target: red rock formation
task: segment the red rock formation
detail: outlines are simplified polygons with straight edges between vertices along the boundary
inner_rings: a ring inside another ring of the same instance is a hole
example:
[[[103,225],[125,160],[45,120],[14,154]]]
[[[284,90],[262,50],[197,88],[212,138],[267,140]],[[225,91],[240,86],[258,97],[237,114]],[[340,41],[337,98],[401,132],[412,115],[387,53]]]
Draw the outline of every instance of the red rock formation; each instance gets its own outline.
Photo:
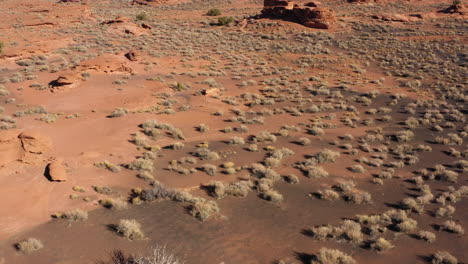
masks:
[[[336,19],[334,13],[331,9],[318,7],[318,2],[309,2],[301,6],[295,4],[295,2],[288,0],[264,0],[264,7],[262,11],[262,15],[266,17],[280,18],[283,19],[293,20],[297,21],[307,27],[323,29],[328,29],[335,23]]]
[[[46,176],[49,177],[49,180],[53,181],[64,182],[62,181],[67,181],[67,174],[65,168],[60,161],[53,161],[47,165],[46,172]]]

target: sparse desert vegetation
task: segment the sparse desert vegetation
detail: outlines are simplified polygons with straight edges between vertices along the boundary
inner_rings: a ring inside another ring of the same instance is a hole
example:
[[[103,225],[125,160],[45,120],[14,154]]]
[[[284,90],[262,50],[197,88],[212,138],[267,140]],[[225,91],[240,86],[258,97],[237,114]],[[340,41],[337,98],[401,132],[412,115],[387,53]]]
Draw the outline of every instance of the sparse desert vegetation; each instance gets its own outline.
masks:
[[[0,263],[94,263],[112,251],[109,264],[252,263],[312,263],[335,264],[370,263],[460,263],[466,260],[467,150],[468,125],[466,115],[466,2],[447,0],[376,1],[370,0],[283,1],[175,0],[76,0],[48,1],[5,0],[0,3],[0,127],[0,194],[3,202],[0,208]]]

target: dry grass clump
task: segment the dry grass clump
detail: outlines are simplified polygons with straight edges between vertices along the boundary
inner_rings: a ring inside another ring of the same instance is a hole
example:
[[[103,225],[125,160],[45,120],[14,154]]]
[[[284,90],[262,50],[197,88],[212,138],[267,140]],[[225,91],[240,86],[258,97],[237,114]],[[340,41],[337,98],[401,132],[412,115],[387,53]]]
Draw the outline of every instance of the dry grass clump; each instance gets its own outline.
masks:
[[[309,145],[311,142],[312,141],[308,138],[302,137],[300,138],[296,141],[298,145],[299,144],[305,146],[305,145]]]
[[[364,237],[360,223],[350,220],[345,220],[337,226],[326,225],[322,226],[318,226],[314,227],[309,230],[313,237],[317,239],[333,238],[341,241],[345,241],[356,245],[360,245],[364,242]]]
[[[353,166],[349,168],[349,170],[355,173],[361,173],[365,172],[365,168],[361,165],[357,164],[358,165],[353,165]]]
[[[175,191],[171,189],[166,187],[160,183],[156,181],[155,180],[152,184],[151,182],[152,188],[143,190],[140,195],[141,199],[148,202],[161,199],[172,199],[175,197],[176,193]]]
[[[417,202],[414,198],[408,197],[406,198],[404,198],[400,203],[400,207],[405,210],[409,210],[413,211],[417,213],[421,213],[424,209],[422,205]]]
[[[107,116],[109,118],[121,117],[127,114],[128,114],[128,110],[124,108],[118,108],[114,110],[113,109],[112,113]]]
[[[105,207],[114,210],[123,210],[128,208],[128,202],[122,198],[105,198],[105,199],[98,200],[100,204]]]
[[[253,176],[256,178],[260,179],[264,178],[269,179],[273,181],[276,181],[280,179],[281,178],[279,174],[277,172],[270,168],[268,168],[258,163],[254,163],[256,164],[252,164],[250,168],[251,174]]]
[[[198,147],[193,153],[194,156],[198,157],[202,160],[206,160],[213,161],[220,159],[220,157],[218,153],[217,152],[213,152],[207,148],[205,147]]]
[[[417,226],[417,221],[414,220],[410,218],[409,218],[399,223],[395,226],[398,231],[406,233],[413,231]]]
[[[464,230],[462,226],[451,220],[446,220],[441,226],[441,230],[453,233],[460,234],[460,235],[464,234]]]
[[[370,193],[369,192],[359,191],[352,191],[344,194],[344,197],[345,201],[351,202],[357,204],[371,204],[372,202],[372,198]]]
[[[402,130],[404,131],[400,131],[395,134],[396,141],[402,143],[408,142],[414,138],[414,133],[412,131],[408,130]]]
[[[141,229],[141,224],[136,221],[135,219],[121,219],[118,224],[115,228],[116,232],[123,236],[124,237],[130,240],[141,240],[144,238],[144,234]]]
[[[215,201],[207,201],[203,199],[198,201],[197,201],[189,207],[190,214],[198,219],[203,222],[207,220],[214,214],[219,213],[220,209]]]
[[[73,209],[75,210],[68,211],[61,214],[61,218],[62,218],[66,219],[70,221],[86,221],[88,218],[88,214],[87,212],[80,209]]]
[[[284,200],[283,195],[275,190],[270,189],[268,190],[260,193],[260,197],[268,201],[275,203],[280,203]]]
[[[154,165],[152,160],[148,159],[141,158],[137,158],[137,159],[128,164],[126,164],[126,168],[131,169],[129,170],[144,171],[152,172],[154,169]]]
[[[373,250],[379,252],[384,252],[394,247],[390,242],[383,238],[378,238],[378,239],[372,242],[371,241],[370,248]]]
[[[205,186],[210,190],[211,195],[219,199],[224,197],[228,195],[238,197],[246,197],[251,189],[252,186],[249,182],[245,181],[236,182],[225,185],[224,183],[218,181],[214,181]]]
[[[458,264],[458,262],[457,258],[450,254],[449,252],[445,251],[439,251],[433,255],[432,258],[431,263],[434,264]]]
[[[325,131],[321,128],[317,127],[313,127],[308,130],[308,133],[315,136],[321,136],[325,134]]]
[[[436,235],[433,233],[428,231],[424,231],[422,230],[418,232],[417,237],[420,239],[430,243],[434,242],[436,239]]]
[[[22,241],[16,244],[15,246],[17,250],[24,254],[29,254],[33,252],[41,249],[44,247],[41,241],[35,238],[29,238],[27,239]]]
[[[452,216],[455,212],[455,207],[454,207],[450,205],[445,205],[447,206],[442,206],[437,209],[434,214],[437,217],[448,217]]]
[[[262,131],[256,135],[250,138],[253,143],[273,143],[277,141],[277,137],[271,133],[267,131]]]
[[[107,161],[102,161],[104,162],[99,162],[94,164],[95,166],[100,168],[104,168],[110,171],[115,173],[120,172],[121,169],[120,168],[118,165],[115,165]]]
[[[238,136],[234,137],[229,140],[229,144],[236,145],[241,145],[245,144],[245,142],[244,138],[240,137],[236,137]]]
[[[352,257],[340,251],[335,249],[321,248],[318,253],[314,256],[314,258],[311,263],[316,264],[355,264],[356,262]]]
[[[214,176],[215,175],[217,171],[217,166],[215,165],[209,164],[205,164],[201,166],[200,169],[204,172],[211,176]]]
[[[326,190],[317,192],[317,196],[321,199],[329,201],[334,201],[340,198],[340,194],[332,190],[328,190],[328,189]]]
[[[325,149],[314,155],[314,157],[318,163],[335,162],[336,160],[340,155],[340,153],[329,149]]]
[[[210,130],[208,126],[205,124],[200,124],[197,128],[198,131],[202,133],[205,133],[209,131]]]
[[[294,184],[298,184],[299,182],[299,178],[295,175],[292,174],[284,176],[284,180],[289,183]]]
[[[306,171],[306,175],[307,177],[315,179],[320,178],[324,178],[329,176],[329,174],[326,170],[319,166],[309,166]]]

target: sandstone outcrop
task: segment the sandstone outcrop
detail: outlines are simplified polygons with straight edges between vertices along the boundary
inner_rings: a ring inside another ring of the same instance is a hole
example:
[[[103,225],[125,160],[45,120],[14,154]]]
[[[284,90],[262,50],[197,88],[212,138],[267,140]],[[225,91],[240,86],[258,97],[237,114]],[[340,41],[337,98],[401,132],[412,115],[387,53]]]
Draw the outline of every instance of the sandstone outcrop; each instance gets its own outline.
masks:
[[[309,2],[301,6],[290,0],[264,0],[264,7],[262,11],[262,16],[267,17],[294,21],[298,22],[307,27],[323,29],[328,29],[332,27],[336,21],[334,12],[328,8],[319,7],[318,2]]]
[[[26,163],[35,163],[42,160],[44,154],[52,149],[52,144],[51,139],[39,133],[33,132],[21,132],[18,130],[11,130],[5,132],[0,135],[0,166],[5,166],[9,163],[15,161],[20,161]]]
[[[56,181],[60,182],[67,181],[67,174],[65,168],[60,161],[53,161],[49,163],[46,168],[46,176],[52,181]]]

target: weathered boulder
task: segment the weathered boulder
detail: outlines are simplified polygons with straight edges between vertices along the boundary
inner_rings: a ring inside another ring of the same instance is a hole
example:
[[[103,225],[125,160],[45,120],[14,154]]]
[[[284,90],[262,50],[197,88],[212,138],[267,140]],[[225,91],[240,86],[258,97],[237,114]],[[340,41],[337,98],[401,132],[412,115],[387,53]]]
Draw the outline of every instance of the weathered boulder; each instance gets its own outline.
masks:
[[[333,24],[336,20],[334,12],[330,8],[308,7],[301,8],[294,8],[294,12],[299,21],[304,25],[308,27],[314,28],[325,29],[329,29]]]
[[[61,164],[63,163],[59,161],[53,161],[49,163],[46,168],[46,176],[52,181],[56,181],[60,182],[67,181],[67,175],[65,167]]]
[[[296,21],[308,27],[315,28],[323,29],[327,29],[331,28],[336,21],[335,14],[331,9],[319,7],[319,2],[315,1],[305,3],[304,5],[300,6],[293,1],[289,0],[264,0],[264,7],[261,14],[265,17],[278,18],[288,20]]]
[[[137,61],[139,60],[141,56],[140,52],[132,50],[130,50],[130,51],[124,54],[124,55],[128,60],[133,61]]]

